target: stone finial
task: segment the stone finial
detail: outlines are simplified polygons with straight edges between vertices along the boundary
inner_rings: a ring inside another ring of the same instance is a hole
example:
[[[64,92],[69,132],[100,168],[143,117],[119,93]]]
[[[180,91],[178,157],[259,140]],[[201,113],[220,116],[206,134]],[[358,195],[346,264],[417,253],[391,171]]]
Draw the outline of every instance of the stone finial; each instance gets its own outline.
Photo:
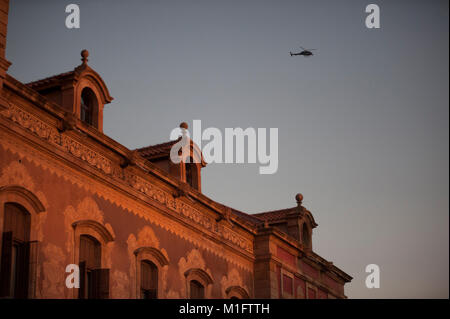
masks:
[[[184,144],[183,146],[186,146],[187,144],[187,140],[185,138],[187,137],[188,131],[187,132],[188,128],[188,124],[186,122],[182,122],[179,127],[181,128],[181,133],[183,138]]]
[[[88,59],[89,55],[89,51],[85,49],[81,51],[81,55],[83,64],[87,64]]]
[[[300,193],[298,193],[295,197],[296,201],[298,205],[301,205],[303,200],[303,195]]]

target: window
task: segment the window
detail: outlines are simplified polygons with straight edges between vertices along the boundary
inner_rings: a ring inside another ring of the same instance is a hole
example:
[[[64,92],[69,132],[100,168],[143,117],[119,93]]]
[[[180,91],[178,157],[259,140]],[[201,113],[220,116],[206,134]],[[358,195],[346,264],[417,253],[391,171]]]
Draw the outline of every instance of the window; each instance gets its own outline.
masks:
[[[302,233],[302,242],[304,246],[304,247],[309,249],[311,245],[310,240],[309,228],[308,227],[305,222],[304,224],[303,222]]]
[[[94,111],[95,95],[90,89],[86,88],[82,90],[81,99],[81,120],[86,123],[90,125],[94,125]]]
[[[78,290],[78,297],[81,299],[93,298],[98,299],[105,299],[109,298],[109,287],[111,248],[110,244],[114,241],[114,237],[107,228],[97,221],[91,220],[80,220],[72,223],[75,241],[74,261],[78,262],[80,270],[80,287]]]
[[[147,260],[143,260],[141,263],[141,299],[157,299],[158,283],[158,270],[157,266],[153,263]]]
[[[201,283],[196,280],[191,280],[190,283],[190,299],[204,299],[205,297],[205,292],[204,287]]]
[[[188,161],[189,162],[185,163],[186,171],[186,183],[190,185],[192,187],[196,188],[195,182],[195,178],[194,177],[196,173],[196,167],[194,161],[192,157],[189,157]]]
[[[210,274],[209,275],[209,270],[205,271],[205,270],[198,268],[191,268],[184,272],[186,280],[186,298],[195,299],[200,299],[211,298],[211,292],[212,288],[213,280]]]
[[[93,237],[88,235],[80,235],[80,242],[79,263],[80,271],[80,280],[79,299],[109,298],[109,269],[100,269],[101,265],[101,245],[99,241]]]
[[[133,267],[136,267],[135,289],[132,298],[153,299],[157,299],[164,293],[162,288],[163,282],[161,281],[167,273],[169,262],[167,254],[154,247],[144,246],[134,250],[135,259],[135,263]],[[142,237],[141,233],[138,237]],[[149,233],[145,234],[149,236]],[[150,235],[154,237],[154,234]]]
[[[18,204],[12,203],[6,203],[4,207],[4,221],[1,257],[0,296],[14,298],[28,298],[29,270],[29,260],[30,244],[29,240],[30,234],[30,215],[25,208]]]

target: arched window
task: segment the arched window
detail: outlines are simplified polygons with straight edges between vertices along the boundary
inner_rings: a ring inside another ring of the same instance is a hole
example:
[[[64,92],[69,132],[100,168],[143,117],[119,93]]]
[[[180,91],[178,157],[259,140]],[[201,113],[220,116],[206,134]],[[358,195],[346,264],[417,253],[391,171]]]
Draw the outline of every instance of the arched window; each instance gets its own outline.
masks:
[[[5,203],[4,208],[4,221],[2,242],[0,278],[1,292],[1,297],[22,298],[28,298],[29,273],[30,235],[30,225],[31,217],[27,210],[21,205],[14,203]]]
[[[186,279],[186,298],[195,299],[200,299],[211,298],[211,293],[213,281],[208,269],[208,272],[202,269],[198,268],[191,268],[185,271],[184,275]]]
[[[39,235],[42,231],[43,219],[46,215],[45,208],[41,201],[30,191],[20,186],[14,185],[0,187],[0,233],[0,256],[1,260],[0,269],[0,297],[6,297],[31,298],[35,297],[36,289],[36,282],[39,282],[40,274],[38,270],[38,244],[40,239]],[[15,258],[16,263],[14,268],[12,263],[13,243],[17,258]],[[15,271],[14,278],[14,286],[11,285],[13,276],[12,271]],[[14,294],[10,294],[12,289],[14,289]]]
[[[190,299],[204,299],[205,297],[205,290],[204,286],[198,281],[196,280],[191,280],[190,283]]]
[[[311,246],[310,234],[309,229],[306,223],[303,223],[302,232],[302,242],[305,248],[309,249]]]
[[[153,299],[159,298],[164,295],[164,283],[163,281],[167,272],[169,261],[167,255],[164,250],[162,251],[154,247],[145,246],[137,248],[134,252],[135,258],[135,272],[136,276],[135,280],[136,286],[136,291],[132,298]]]
[[[99,241],[93,237],[88,235],[80,235],[80,242],[79,263],[80,271],[80,283],[79,298],[86,299],[99,298],[98,294],[100,282],[102,280],[101,267],[101,245]]]
[[[156,299],[158,290],[158,269],[156,265],[150,261],[146,260],[142,260],[141,263],[141,299]]]
[[[81,120],[86,123],[90,125],[94,125],[94,114],[96,102],[96,98],[94,93],[89,88],[85,88],[82,90],[81,99]]]
[[[111,251],[111,245],[114,240],[112,229],[108,229],[100,223],[94,220],[80,220],[72,223],[74,232],[73,236],[74,240],[74,263],[78,263],[80,270],[80,286],[78,290],[78,298],[83,299],[91,298],[100,299],[108,299],[110,294],[109,288]]]

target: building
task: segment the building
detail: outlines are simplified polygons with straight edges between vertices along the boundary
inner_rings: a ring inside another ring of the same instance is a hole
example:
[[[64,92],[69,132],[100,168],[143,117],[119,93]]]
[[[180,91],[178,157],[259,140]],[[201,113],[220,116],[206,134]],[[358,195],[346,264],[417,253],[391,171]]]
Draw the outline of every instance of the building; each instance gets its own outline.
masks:
[[[14,298],[345,298],[344,287],[352,278],[330,262],[314,253],[312,247],[312,232],[317,225],[311,213],[302,206],[302,194],[295,197],[296,205],[292,208],[252,215],[241,212],[211,200],[201,193],[201,171],[206,165],[198,148],[192,143],[190,156],[199,163],[172,163],[169,158],[172,142],[131,150],[103,134],[103,109],[112,99],[105,83],[97,72],[88,66],[88,51],[82,51],[82,63],[71,71],[26,84],[19,82],[7,73],[10,63],[5,57],[9,0],[0,0],[0,232],[0,297]],[[66,267],[72,264],[79,265],[80,288],[68,288]]]

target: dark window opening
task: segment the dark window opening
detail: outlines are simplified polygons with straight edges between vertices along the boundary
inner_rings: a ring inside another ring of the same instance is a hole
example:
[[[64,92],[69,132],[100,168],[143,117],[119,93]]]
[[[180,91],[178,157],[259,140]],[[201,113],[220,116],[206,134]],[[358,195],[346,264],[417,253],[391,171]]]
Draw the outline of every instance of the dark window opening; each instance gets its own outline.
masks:
[[[302,238],[303,244],[305,248],[310,248],[310,239],[309,230],[306,224],[307,223],[304,223],[302,229]]]
[[[145,261],[141,261],[141,299],[157,299],[158,281],[158,269],[156,265],[148,260],[143,260]]]
[[[109,297],[109,269],[100,269],[101,265],[101,245],[99,241],[93,237],[88,235],[80,235],[80,242],[79,263],[80,271],[80,280],[79,299],[95,299],[97,298],[104,299]]]
[[[185,163],[186,171],[186,183],[190,185],[191,187],[196,188],[197,188],[195,184],[196,184],[196,175],[197,173],[196,166],[192,157],[189,157],[188,161],[189,162]]]
[[[30,260],[29,256],[30,246],[29,238],[30,234],[30,215],[25,208],[20,205],[13,203],[6,203],[4,207],[4,224],[3,228],[0,273],[0,297],[15,298],[28,298],[29,272],[29,268]]]
[[[94,125],[94,110],[95,96],[93,92],[89,89],[85,88],[82,92],[81,97],[81,120],[86,123],[90,125]]]
[[[204,286],[199,282],[195,280],[191,280],[190,283],[190,299],[204,299],[205,297]]]

